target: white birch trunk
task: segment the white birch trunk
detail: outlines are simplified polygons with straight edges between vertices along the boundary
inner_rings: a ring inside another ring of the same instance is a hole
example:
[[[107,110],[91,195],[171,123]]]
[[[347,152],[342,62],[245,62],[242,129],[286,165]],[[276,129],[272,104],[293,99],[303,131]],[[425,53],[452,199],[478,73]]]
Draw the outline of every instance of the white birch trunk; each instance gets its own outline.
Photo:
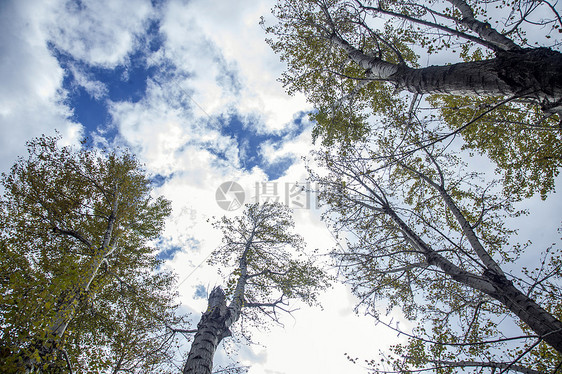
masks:
[[[111,241],[119,203],[119,198],[117,194],[114,202],[110,216],[108,220],[108,224],[101,247],[96,252],[91,264],[84,275],[82,281],[75,287],[75,291],[69,301],[62,305],[48,328],[51,337],[58,339],[64,334],[72,318],[81,296],[88,291],[100,268],[105,259],[115,250],[109,246]]]
[[[390,63],[364,53],[351,45],[337,34],[333,34],[330,39],[335,45],[343,49],[350,59],[366,70],[366,78],[387,81],[396,84],[397,88],[420,94],[445,94],[471,96],[517,96],[540,103],[544,110],[557,111],[562,107],[562,53],[545,48],[506,51],[498,52],[497,57],[487,60],[421,68],[411,68],[401,64]]]
[[[119,195],[116,191],[115,198],[101,247],[96,251],[91,264],[82,278],[81,282],[74,287],[73,293],[60,307],[46,329],[47,331],[47,340],[38,342],[39,356],[47,356],[56,351],[60,339],[63,335],[73,317],[81,296],[88,291],[100,268],[106,257],[112,253],[114,249],[110,247],[110,243],[113,237],[113,232],[117,216],[117,211],[119,204]],[[24,361],[27,372],[32,372],[38,363],[37,359],[27,357]]]
[[[482,292],[498,301],[514,314],[555,350],[562,353],[562,322],[548,312],[514,286],[503,274],[499,274],[492,270],[487,270],[481,275],[473,274],[460,268],[436,252],[417,235],[409,227],[388,205],[384,210],[404,234],[413,247],[424,253],[428,264],[438,267],[455,281]]]
[[[467,27],[478,34],[480,38],[491,43],[502,50],[516,50],[521,49],[512,40],[501,34],[488,23],[482,22],[475,19],[473,9],[463,0],[446,0],[454,6],[461,12],[462,16],[460,23]]]
[[[211,374],[213,365],[213,358],[219,343],[221,342],[223,338],[231,335],[230,331],[230,327],[239,319],[241,311],[244,305],[244,296],[246,284],[248,276],[247,271],[247,255],[254,240],[255,226],[246,242],[244,250],[239,261],[240,276],[237,282],[232,301],[228,307],[226,305],[225,295],[221,287],[217,287],[210,293],[207,311],[202,316],[197,328],[197,332],[195,336],[189,352],[187,361],[183,369],[183,374]]]

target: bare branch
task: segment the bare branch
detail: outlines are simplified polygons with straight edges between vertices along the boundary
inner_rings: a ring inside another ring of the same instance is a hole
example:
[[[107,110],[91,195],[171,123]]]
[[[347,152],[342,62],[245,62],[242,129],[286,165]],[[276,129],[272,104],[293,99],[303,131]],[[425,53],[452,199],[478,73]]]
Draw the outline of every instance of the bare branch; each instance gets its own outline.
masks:
[[[167,325],[165,326],[170,330],[175,333],[180,333],[189,334],[196,333],[199,331],[196,329],[181,329],[173,328]]]
[[[490,345],[503,342],[518,340],[531,339],[536,339],[540,337],[537,335],[527,335],[505,338],[501,338],[483,341],[471,342],[453,343],[441,342],[433,340],[426,339],[412,334],[407,333],[393,326],[389,323],[384,322],[379,318],[375,316],[377,323],[380,323],[392,330],[400,334],[408,337],[414,339],[427,343],[444,346],[467,346]]]
[[[376,7],[366,6],[357,0],[355,0],[361,8],[372,11],[398,18],[406,20],[412,22],[444,31],[448,33],[474,42],[482,45],[490,49],[495,50],[499,47],[496,44],[489,41],[484,38],[479,38],[445,26],[435,23],[423,20],[400,13],[393,12],[380,7]]]
[[[72,366],[69,358],[68,355],[67,351],[65,349],[61,349],[61,351],[67,365],[67,366],[69,373],[69,374],[73,374]]]

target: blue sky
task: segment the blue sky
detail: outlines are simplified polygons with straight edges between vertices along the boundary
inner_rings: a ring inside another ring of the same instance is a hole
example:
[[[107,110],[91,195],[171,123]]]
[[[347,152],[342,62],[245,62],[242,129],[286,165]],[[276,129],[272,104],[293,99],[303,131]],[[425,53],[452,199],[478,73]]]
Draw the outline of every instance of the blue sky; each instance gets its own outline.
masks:
[[[118,127],[110,112],[110,104],[120,102],[137,103],[146,97],[149,80],[160,86],[183,79],[189,79],[190,74],[174,61],[164,60],[156,64],[152,60],[153,55],[165,51],[165,36],[160,32],[160,19],[151,19],[142,32],[136,36],[138,42],[132,50],[128,51],[122,63],[111,66],[101,66],[89,63],[60,48],[55,40],[47,42],[49,49],[64,72],[62,88],[66,93],[65,104],[72,109],[72,120],[82,125],[83,136],[100,136],[112,143],[119,134]],[[259,167],[266,173],[268,180],[275,180],[282,176],[295,160],[294,155],[286,155],[272,162],[266,160],[260,150],[261,144],[268,144],[278,149],[282,143],[301,134],[305,129],[302,119],[306,115],[303,111],[293,122],[292,126],[271,132],[262,130],[258,122],[262,120],[256,113],[248,119],[241,118],[234,107],[228,113],[213,117],[197,102],[188,89],[181,89],[179,94],[185,103],[184,109],[197,110],[208,117],[208,126],[219,131],[222,136],[232,139],[239,150],[240,167],[248,172],[255,167]],[[212,59],[221,67],[221,74],[215,77],[216,85],[239,95],[242,89],[237,71],[229,68],[218,52]],[[211,143],[201,145],[216,157],[225,161],[229,161],[225,151]],[[81,2],[79,12],[85,12],[89,9]]]
[[[65,110],[58,124],[41,127],[49,132],[55,130],[64,132],[65,127],[74,129],[71,142],[80,137],[92,137],[97,144],[131,147],[146,163],[157,187],[164,188],[182,176],[197,175],[217,184],[221,179],[208,178],[212,169],[223,175],[249,176],[257,173],[256,181],[272,181],[280,179],[301,155],[290,151],[283,152],[283,147],[311,129],[306,117],[307,107],[295,106],[293,115],[275,123],[263,112],[263,105],[241,111],[239,97],[259,95],[259,91],[248,86],[239,65],[245,62],[227,58],[217,44],[198,29],[189,3],[169,1],[150,2],[138,1],[137,19],[122,23],[121,17],[130,16],[130,7],[124,3],[112,4],[115,9],[107,9],[91,1],[52,2],[51,12],[60,18],[42,20],[37,24],[44,29],[42,44],[58,71],[57,94],[54,104]],[[160,256],[169,259],[194,241],[175,243],[164,244]],[[186,37],[174,42],[175,28],[186,29]],[[26,19],[25,7],[12,5],[13,11]],[[282,102],[288,100],[279,86],[276,94]],[[200,154],[205,160],[190,161],[194,154]],[[187,165],[176,162],[176,158],[188,158]],[[207,90],[212,90],[216,97],[205,98]],[[198,81],[203,87],[193,87],[192,81]],[[154,134],[161,140],[155,145]],[[184,46],[195,46],[184,52]],[[174,133],[172,140],[167,130]],[[253,26],[258,29],[257,18]],[[209,191],[216,186],[208,185]],[[161,127],[163,121],[168,129]]]

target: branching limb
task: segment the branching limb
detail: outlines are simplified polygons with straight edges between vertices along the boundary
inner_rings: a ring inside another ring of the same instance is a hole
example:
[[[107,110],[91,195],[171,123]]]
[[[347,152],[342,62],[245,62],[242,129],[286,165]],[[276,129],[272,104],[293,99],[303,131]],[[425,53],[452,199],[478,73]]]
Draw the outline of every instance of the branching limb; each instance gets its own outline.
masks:
[[[379,7],[375,7],[367,6],[363,4],[357,0],[355,0],[361,8],[398,18],[440,30],[459,37],[466,39],[484,46],[487,48],[494,50],[497,50],[498,46],[484,38],[479,38],[445,26],[441,25],[437,23],[427,21],[416,18],[405,14],[393,12]]]
[[[419,268],[426,268],[430,265],[426,262],[420,262],[416,263],[413,263],[406,265],[402,267],[389,269],[386,270],[374,271],[375,274],[386,274],[402,272],[407,272],[414,269]]]
[[[539,338],[539,339],[516,357],[515,359],[504,368],[502,370],[499,374],[501,374],[505,373],[509,370],[515,366],[520,366],[515,364],[526,355],[539,344],[541,343],[542,339],[543,338]]]
[[[286,311],[286,310],[278,306],[280,305],[284,305],[288,306],[288,303],[284,301],[284,295],[282,295],[279,299],[273,302],[269,303],[248,302],[247,302],[243,305],[246,307],[265,307],[278,308],[283,310]]]
[[[174,333],[178,333],[189,334],[196,333],[199,331],[196,329],[182,329],[174,328],[166,324],[166,328],[167,328]]]
[[[558,23],[562,28],[562,18],[559,12],[555,7],[555,6],[548,1],[544,0],[539,0],[540,3],[544,3],[547,4],[547,5],[555,15]],[[557,1],[555,4],[556,5]]]
[[[65,349],[62,349],[60,350],[64,358],[68,368],[69,374],[73,374],[72,366],[67,352]]]
[[[451,343],[437,341],[423,338],[403,331],[393,326],[389,323],[383,321],[376,316],[374,316],[377,322],[400,334],[410,338],[418,340],[427,343],[444,346],[469,346],[488,345],[492,345],[498,343],[517,340],[531,339],[535,339],[540,337],[537,335],[527,335],[514,337],[494,339],[490,340],[473,342]]]
[[[93,248],[93,246],[91,242],[82,235],[76,231],[72,230],[61,229],[55,226],[52,229],[54,233],[70,236],[78,240],[84,244],[89,248]]]
[[[266,269],[258,273],[249,275],[246,276],[246,279],[249,279],[257,277],[264,275],[270,275],[285,276],[289,273],[288,271],[284,272],[278,272],[272,271],[268,269]]]
[[[475,19],[473,9],[463,0],[446,0],[460,11],[463,17],[460,23],[476,33],[484,40],[493,45],[495,50],[499,49],[506,51],[520,50],[521,48],[510,39],[498,32],[487,23],[482,22]]]
[[[433,187],[440,195],[442,199],[459,224],[463,233],[467,238],[471,246],[476,254],[487,268],[499,275],[503,276],[505,275],[502,269],[486,250],[478,238],[471,225],[454,201],[450,194],[446,190],[444,186],[435,182],[434,180],[424,173],[401,162],[400,161],[400,166],[413,173]],[[442,172],[439,165],[431,153],[425,147],[423,149],[430,159],[438,171],[442,182],[444,181]]]

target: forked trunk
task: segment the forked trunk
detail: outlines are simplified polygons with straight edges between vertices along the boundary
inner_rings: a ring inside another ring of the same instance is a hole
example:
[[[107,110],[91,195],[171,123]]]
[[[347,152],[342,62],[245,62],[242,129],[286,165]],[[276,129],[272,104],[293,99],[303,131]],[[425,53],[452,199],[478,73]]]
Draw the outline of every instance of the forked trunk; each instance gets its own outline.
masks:
[[[562,354],[562,322],[555,317],[518,289],[503,274],[499,274],[491,270],[487,270],[481,275],[471,273],[457,266],[435,251],[416,234],[396,213],[390,206],[385,206],[385,213],[394,221],[413,247],[425,255],[428,264],[438,267],[453,280],[486,294],[498,301],[513,313],[542,339],[558,352]]]

